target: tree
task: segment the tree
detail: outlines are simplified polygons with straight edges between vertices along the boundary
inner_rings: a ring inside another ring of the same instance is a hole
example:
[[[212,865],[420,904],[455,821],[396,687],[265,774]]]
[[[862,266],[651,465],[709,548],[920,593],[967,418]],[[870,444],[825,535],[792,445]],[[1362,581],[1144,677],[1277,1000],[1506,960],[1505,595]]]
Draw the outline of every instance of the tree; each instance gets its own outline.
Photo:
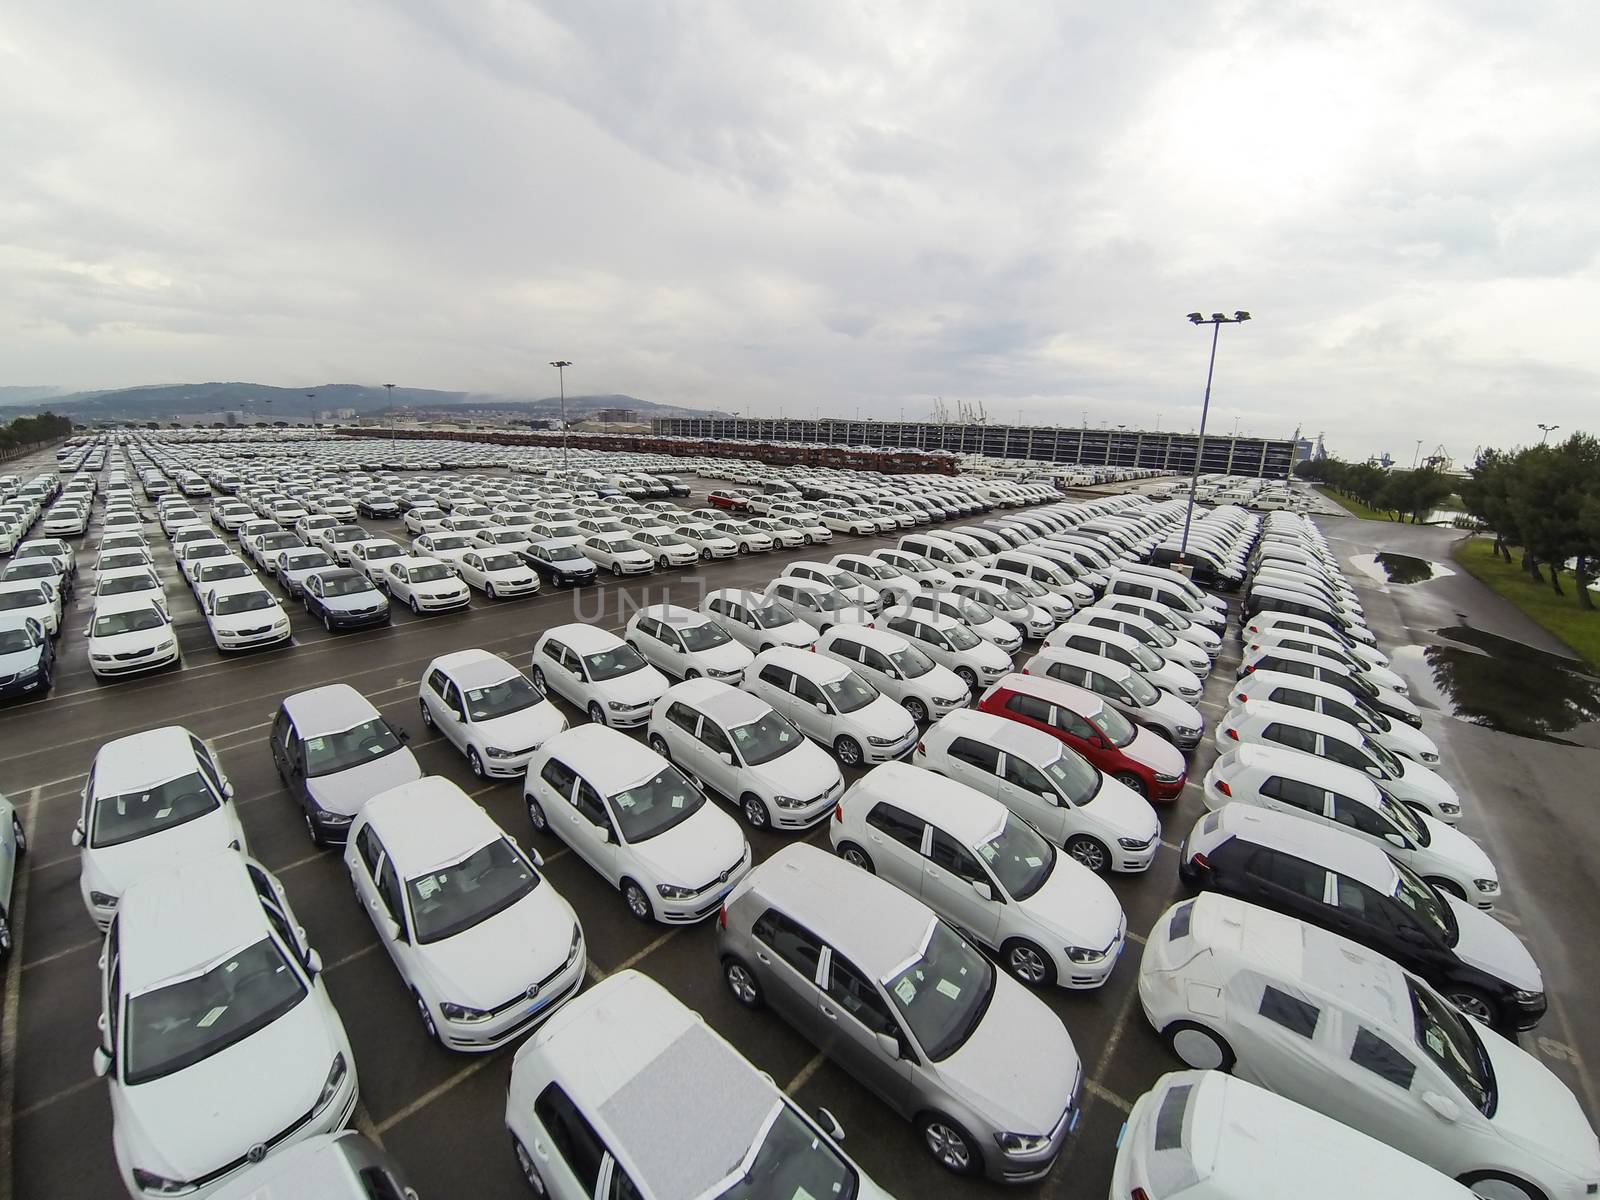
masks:
[[[1513,456],[1508,452],[1490,448],[1481,452],[1469,473],[1469,477],[1458,489],[1465,511],[1494,533],[1493,550],[1509,563],[1511,559],[1508,543],[1521,545],[1522,541],[1510,506],[1507,489],[1512,467]]]

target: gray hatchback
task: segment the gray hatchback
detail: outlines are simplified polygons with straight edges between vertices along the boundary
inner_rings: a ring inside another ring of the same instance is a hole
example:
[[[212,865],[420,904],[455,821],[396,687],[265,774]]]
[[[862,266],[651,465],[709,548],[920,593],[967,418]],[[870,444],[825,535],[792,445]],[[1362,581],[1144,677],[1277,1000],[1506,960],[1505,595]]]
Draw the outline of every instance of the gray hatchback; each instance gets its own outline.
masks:
[[[1011,1183],[1034,1181],[1047,1173],[1077,1122],[1082,1063],[1062,1022],[1045,1003],[1007,975],[916,898],[816,847],[796,842],[752,870],[727,898],[718,921],[717,949],[724,978],[736,999],[751,1009],[768,1005],[895,1110],[915,1123],[934,1159],[953,1172]]]

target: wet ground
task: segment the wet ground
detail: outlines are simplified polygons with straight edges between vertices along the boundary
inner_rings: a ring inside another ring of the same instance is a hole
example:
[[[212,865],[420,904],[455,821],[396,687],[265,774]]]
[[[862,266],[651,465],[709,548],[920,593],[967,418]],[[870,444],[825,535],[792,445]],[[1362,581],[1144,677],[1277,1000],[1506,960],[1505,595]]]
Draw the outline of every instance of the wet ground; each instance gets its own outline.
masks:
[[[1358,555],[1351,558],[1351,563],[1379,583],[1405,585],[1426,582],[1454,574],[1453,570],[1441,563],[1409,554],[1384,551],[1373,555]]]

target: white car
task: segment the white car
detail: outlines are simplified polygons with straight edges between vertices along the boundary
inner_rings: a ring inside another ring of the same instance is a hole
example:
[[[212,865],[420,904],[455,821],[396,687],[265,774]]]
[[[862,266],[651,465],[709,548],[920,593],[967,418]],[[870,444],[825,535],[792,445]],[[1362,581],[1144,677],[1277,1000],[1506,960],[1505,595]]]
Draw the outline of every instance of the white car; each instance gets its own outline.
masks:
[[[596,533],[583,540],[580,549],[601,568],[609,570],[613,576],[648,574],[656,569],[656,560],[652,553],[626,533]]]
[[[180,650],[175,630],[163,604],[143,592],[98,599],[89,623],[85,629],[89,662],[92,673],[98,677],[111,677],[158,669],[179,660]]]
[[[0,611],[15,617],[28,617],[37,620],[52,637],[58,636],[61,628],[62,606],[60,596],[47,580],[17,580],[9,582],[0,582]]]
[[[746,521],[735,519],[724,519],[712,522],[712,528],[734,542],[739,553],[747,554],[768,552],[774,549],[775,542],[772,536]]]
[[[152,568],[147,567],[109,569],[98,573],[95,581],[94,596],[96,603],[103,598],[137,596],[151,601],[170,612],[162,583]],[[254,576],[247,565],[240,559],[217,560],[213,572],[213,579],[228,576],[253,580]]]
[[[525,854],[476,802],[445,778],[429,776],[379,794],[365,804],[352,827],[343,857],[356,894],[415,1003],[428,1037],[449,1049],[480,1052],[496,1049],[546,1019],[582,984],[588,963],[582,931],[571,906],[540,873],[543,861],[536,850]]]
[[[855,513],[842,509],[823,509],[817,517],[823,525],[832,532],[858,536],[869,536],[879,532],[878,522],[865,513]]]
[[[1025,665],[1023,673],[1046,675],[1094,693],[1131,720],[1155,731],[1183,750],[1191,750],[1200,742],[1206,720],[1194,705],[1158,688],[1139,672],[1115,661],[1064,647],[1044,647]]]
[[[670,685],[666,677],[617,635],[597,627],[574,623],[548,629],[537,641],[533,653],[533,680],[543,693],[554,692],[585,712],[593,723],[626,728],[641,725],[649,719],[652,707]]]
[[[464,556],[476,548],[466,535],[447,531],[420,535],[412,540],[412,556],[439,559],[458,565]]]
[[[467,757],[474,775],[498,778],[521,777],[533,752],[549,738],[568,728],[567,718],[519,671],[503,659],[482,649],[468,649],[436,657],[423,673],[419,688],[419,702],[423,724],[437,731]]]
[[[470,602],[470,590],[452,565],[444,560],[407,555],[387,560],[374,582],[394,601],[406,603],[414,613],[454,610],[467,607]]]
[[[780,601],[799,618],[814,627],[820,633],[825,633],[836,625],[869,626],[873,625],[873,614],[866,609],[850,602],[831,585],[789,577],[780,577],[768,583],[764,592],[767,598]]]
[[[700,559],[705,560],[735,557],[738,553],[738,546],[732,539],[709,524],[697,521],[686,521],[679,524],[676,531],[697,553]]]
[[[887,563],[924,586],[936,589],[944,589],[953,585],[957,576],[945,568],[939,567],[921,555],[909,550],[897,548],[883,548],[871,551],[871,557]]]
[[[390,561],[407,557],[407,548],[389,539],[368,539],[351,544],[349,548],[349,565],[364,575],[377,585],[385,568]]]
[[[1370,666],[1390,666],[1388,655],[1349,636],[1335,626],[1315,618],[1268,610],[1264,610],[1243,620],[1240,631],[1241,639],[1253,639],[1270,631],[1279,630],[1289,633],[1318,637],[1339,646]]]
[[[676,766],[624,734],[594,723],[567,730],[546,742],[530,761],[523,789],[531,823],[538,833],[552,833],[622,894],[628,910],[637,920],[679,924],[697,923],[717,912],[725,896],[751,868],[751,851],[735,820],[716,806]]]
[[[1575,1097],[1557,1077],[1516,1043],[1467,1018],[1428,985],[1376,952],[1314,925],[1216,893],[1206,892],[1167,911],[1150,931],[1140,967],[1139,998],[1149,1022],[1179,1059],[1194,1069],[1222,1069],[1370,1135],[1465,1183],[1485,1200],[1580,1197],[1600,1181],[1600,1143]]]
[[[1191,705],[1199,701],[1205,688],[1201,679],[1183,666],[1165,660],[1151,648],[1132,636],[1094,625],[1079,622],[1076,614],[1071,620],[1059,626],[1043,640],[1045,648],[1059,647],[1110,660],[1138,671],[1149,683]]]
[[[958,580],[950,589],[953,595],[976,603],[994,613],[997,618],[1013,627],[1022,637],[1041,639],[1055,628],[1057,621],[1046,608],[1035,604],[1024,598],[1011,588],[974,579]]]
[[[910,754],[916,742],[918,727],[909,712],[893,698],[882,693],[840,658],[788,647],[776,647],[763,652],[744,670],[742,687],[783,714],[806,735],[831,750],[842,765],[853,767],[887,762]]]
[[[994,611],[983,604],[962,596],[952,589],[941,591],[926,590],[897,607],[897,611],[907,611],[915,615],[930,615],[938,614],[965,625],[980,637],[1000,648],[1008,657],[1019,652],[1023,644],[1023,636],[1017,627],[996,615]]]
[[[1155,602],[1122,596],[1106,596],[1094,607],[1106,610],[1132,613],[1166,629],[1169,633],[1202,649],[1213,662],[1221,652],[1221,639],[1216,631],[1191,619],[1184,613]]]
[[[427,507],[413,507],[404,514],[403,523],[408,533],[414,536],[443,531],[447,514],[440,509]]]
[[[798,533],[803,544],[830,544],[834,538],[834,532],[813,515],[801,512],[791,512],[773,511],[753,523],[764,529],[770,524]]]
[[[321,959],[310,946],[279,882],[260,865],[233,850],[220,850],[181,862],[130,887],[100,961],[101,1033],[93,1057],[94,1072],[108,1080],[114,1155],[128,1194],[136,1200],[159,1196],[201,1196],[222,1187],[272,1144],[279,1148],[346,1126],[359,1098],[354,1058],[346,1034],[321,978]]]
[[[1473,1193],[1461,1184],[1377,1139],[1247,1081],[1216,1071],[1178,1071],[1165,1074],[1135,1102],[1119,1136],[1110,1192],[1113,1197],[1161,1195],[1166,1200],[1255,1200],[1259,1197],[1293,1195],[1302,1200],[1344,1200],[1351,1196],[1392,1196],[1415,1200],[1472,1200]],[[1172,1129],[1215,1131],[1205,1141]],[[1175,1188],[1163,1189],[1157,1181],[1181,1180]]]
[[[895,607],[884,611],[879,622],[880,626],[909,640],[935,661],[953,671],[973,696],[1011,671],[1011,657],[997,645],[981,638],[964,622],[945,615]]]
[[[1440,754],[1436,744],[1426,734],[1404,722],[1381,713],[1362,697],[1333,682],[1272,671],[1258,670],[1238,680],[1229,696],[1229,707],[1238,707],[1253,698],[1300,707],[1353,724],[1378,744],[1397,755],[1433,768],[1440,762]]]
[[[1219,756],[1205,777],[1201,800],[1212,810],[1230,802],[1248,803],[1342,828],[1378,845],[1437,888],[1487,911],[1503,897],[1498,872],[1489,857],[1478,844],[1452,826],[1397,801],[1365,772],[1291,749],[1269,744],[1244,744]]]
[[[962,710],[948,714],[923,734],[912,761],[918,766],[949,777],[999,801],[1018,816],[1031,822],[1046,839],[1091,870],[1136,873],[1148,870],[1157,854],[1161,828],[1155,809],[1145,797],[1100,770],[1050,734],[984,711]]]
[[[780,578],[795,578],[812,581],[835,590],[849,603],[875,614],[882,609],[884,601],[876,587],[864,582],[851,572],[818,561],[798,560],[786,563]]]
[[[632,537],[644,550],[654,556],[657,568],[663,570],[673,567],[689,566],[699,560],[698,549],[676,532],[661,526],[650,526],[636,531]]]
[[[752,517],[747,523],[752,528],[764,534],[771,539],[775,547],[783,549],[792,549],[807,544],[812,540],[804,529],[797,525],[791,525],[778,517]],[[831,540],[831,532],[822,527],[824,532],[828,532]]]
[[[1083,610],[1074,617],[1074,623],[1123,633],[1137,640],[1160,656],[1167,663],[1185,668],[1202,680],[1209,676],[1212,661],[1205,650],[1189,642],[1181,640],[1165,628],[1148,619],[1131,613],[1096,605]]]
[[[291,627],[288,615],[274,597],[253,578],[218,582],[206,591],[202,608],[213,639],[219,650],[232,651],[271,645],[290,641]]]
[[[479,589],[490,599],[528,595],[538,592],[540,586],[537,573],[521,558],[509,549],[491,550],[471,550],[462,557],[457,568],[462,579],[471,586]]]
[[[1289,705],[1253,699],[1229,710],[1216,724],[1216,743],[1222,753],[1241,743],[1268,743],[1315,755],[1367,773],[1395,799],[1452,825],[1462,820],[1462,799],[1443,778],[1419,763],[1396,756],[1358,728],[1336,718]]]
[[[995,952],[1015,978],[1033,987],[1097,988],[1107,980],[1125,944],[1126,916],[1110,887],[1075,859],[1060,853],[1025,821],[995,800],[960,783],[906,764],[892,763],[874,768],[847,791],[829,828],[830,841],[839,855],[907,891]]]
[[[649,662],[671,678],[688,679],[702,676],[734,684],[738,684],[754,655],[716,620],[706,614],[679,606],[662,603],[640,611],[629,622],[623,638]]]
[[[712,679],[696,679],[669,688],[652,710],[647,737],[649,747],[734,803],[753,828],[801,829],[825,819],[844,789],[842,775],[834,760],[810,741],[790,721],[758,697]]]
[[[1408,686],[1404,679],[1388,667],[1370,665],[1330,639],[1325,640],[1311,634],[1301,634],[1279,627],[1273,627],[1261,633],[1251,635],[1242,647],[1239,675],[1243,676],[1253,662],[1266,653],[1292,652],[1324,659],[1378,688],[1408,695]]]
[[[814,644],[818,654],[842,662],[884,695],[898,702],[917,725],[923,725],[967,704],[971,697],[965,682],[901,635],[886,630],[836,626]]]
[[[737,641],[753,652],[759,652],[775,645],[809,646],[817,642],[818,632],[812,625],[802,620],[783,602],[769,598],[759,592],[736,589],[722,589],[708,593],[701,603],[700,611],[713,619]]]
[[[184,862],[203,858],[226,847],[245,848],[245,836],[232,801],[232,787],[208,747],[183,727],[168,726],[108,741],[96,753],[70,840],[79,848],[80,890],[87,912],[102,931],[108,927],[124,891],[141,877],[164,874]]]

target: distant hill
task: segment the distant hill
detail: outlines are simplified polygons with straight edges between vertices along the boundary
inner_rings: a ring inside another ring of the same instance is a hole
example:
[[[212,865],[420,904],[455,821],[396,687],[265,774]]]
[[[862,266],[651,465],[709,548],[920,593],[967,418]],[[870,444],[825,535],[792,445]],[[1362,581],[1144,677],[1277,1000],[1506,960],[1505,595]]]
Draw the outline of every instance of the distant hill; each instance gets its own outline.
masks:
[[[0,389],[0,403],[21,407],[45,407],[81,420],[152,420],[203,413],[242,412],[247,420],[308,420],[325,411],[352,409],[359,415],[380,414],[392,407],[412,411],[461,408],[485,412],[512,412],[532,418],[558,415],[562,405],[559,396],[532,397],[397,387],[391,392],[380,385],[326,384],[296,389],[242,382],[211,382],[203,383],[149,385],[96,391],[66,392],[43,388]],[[708,415],[708,410],[665,405],[623,394],[568,395],[565,408],[570,419],[608,408],[633,409],[644,418],[673,415]],[[4,392],[45,392],[27,399],[5,400]]]
[[[0,407],[30,406],[47,401],[64,394],[64,389],[51,386],[0,386]]]

